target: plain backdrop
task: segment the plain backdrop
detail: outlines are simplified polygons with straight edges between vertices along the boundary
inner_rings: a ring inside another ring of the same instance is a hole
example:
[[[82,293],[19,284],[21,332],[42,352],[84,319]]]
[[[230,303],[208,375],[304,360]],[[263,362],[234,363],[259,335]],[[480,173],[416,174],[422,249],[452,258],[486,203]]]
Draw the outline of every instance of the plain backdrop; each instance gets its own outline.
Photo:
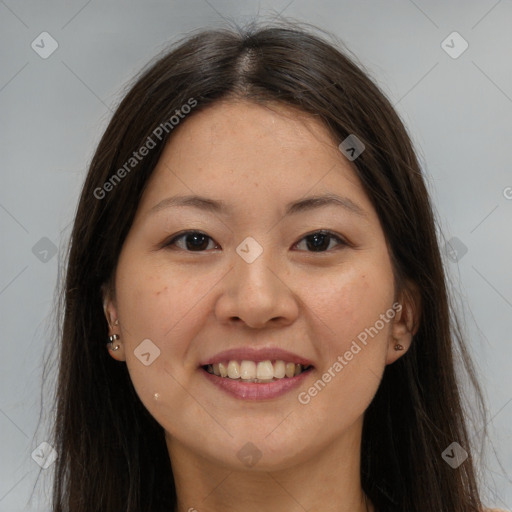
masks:
[[[512,274],[512,169],[510,161],[512,134],[512,4],[511,0],[453,1],[428,0],[352,1],[281,0],[272,2],[216,0],[73,0],[0,0],[0,80],[1,154],[0,221],[1,245],[0,298],[1,321],[0,396],[0,512],[48,510],[49,469],[41,469],[32,456],[47,439],[43,427],[53,411],[41,408],[43,356],[56,342],[52,334],[55,287],[79,194],[89,161],[127,81],[169,43],[197,28],[225,26],[226,19],[240,22],[281,16],[309,22],[339,37],[361,62],[395,105],[413,138],[419,154],[438,217],[442,246],[450,240],[444,259],[463,312],[470,346],[487,398],[492,446],[484,470],[484,488],[487,504],[512,509],[512,335]],[[28,504],[36,479],[46,483]]]

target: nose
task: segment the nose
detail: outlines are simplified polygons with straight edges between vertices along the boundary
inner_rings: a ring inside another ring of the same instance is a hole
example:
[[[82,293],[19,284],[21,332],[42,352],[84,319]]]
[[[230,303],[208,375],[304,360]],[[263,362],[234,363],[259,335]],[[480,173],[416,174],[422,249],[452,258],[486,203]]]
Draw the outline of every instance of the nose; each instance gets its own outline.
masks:
[[[217,301],[215,309],[216,318],[221,322],[228,323],[242,323],[253,329],[268,327],[281,327],[293,323],[298,316],[299,304],[291,285],[289,273],[282,270],[284,266],[276,264],[275,260],[271,260],[271,251],[265,251],[250,263],[246,261],[235,252],[233,259],[233,268],[222,281],[223,289]]]

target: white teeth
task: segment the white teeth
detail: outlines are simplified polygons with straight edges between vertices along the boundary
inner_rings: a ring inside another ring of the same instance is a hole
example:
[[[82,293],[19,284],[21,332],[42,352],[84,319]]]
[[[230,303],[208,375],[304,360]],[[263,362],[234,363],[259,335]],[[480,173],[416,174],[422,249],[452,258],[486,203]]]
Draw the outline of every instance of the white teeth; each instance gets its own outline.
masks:
[[[227,366],[223,363],[219,363],[219,369],[221,378],[222,377],[227,377],[228,375],[228,371]]]
[[[268,361],[264,361],[258,362],[256,373],[256,378],[260,380],[261,379],[272,379],[274,376],[274,370],[271,360],[266,360]]]
[[[290,362],[287,363],[282,360],[276,360],[274,363],[270,360],[261,361],[257,362],[248,360],[243,360],[240,362],[233,360],[206,365],[206,369],[210,373],[223,378],[227,377],[233,379],[241,379],[246,382],[258,382],[260,383],[269,382],[286,377],[289,378],[300,375],[307,367],[301,364]]]
[[[293,363],[286,363],[286,367],[285,371],[286,377],[290,378],[294,376],[295,374],[295,364]]]
[[[240,369],[240,375],[242,380],[253,380],[256,376],[256,363],[252,361],[248,361],[244,360],[241,362]]]
[[[238,362],[236,361],[229,361],[227,369],[228,373],[228,377],[232,379],[236,379],[240,378],[240,366]]]
[[[274,377],[279,379],[284,378],[286,373],[286,369],[285,362],[281,360],[277,360],[274,365]]]

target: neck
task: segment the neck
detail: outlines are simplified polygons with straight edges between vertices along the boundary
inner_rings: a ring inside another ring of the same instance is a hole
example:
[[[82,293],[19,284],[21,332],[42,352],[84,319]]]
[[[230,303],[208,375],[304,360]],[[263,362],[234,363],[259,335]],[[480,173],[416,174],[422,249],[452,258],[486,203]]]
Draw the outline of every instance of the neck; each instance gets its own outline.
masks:
[[[251,468],[243,470],[212,462],[189,450],[166,434],[178,499],[177,512],[218,512],[228,510],[243,510],[247,512],[283,512],[367,512],[374,512],[371,503],[366,504],[360,481],[360,460],[361,424],[357,423],[341,438],[325,446],[311,457],[303,457],[298,463],[276,470],[258,468],[258,464]]]

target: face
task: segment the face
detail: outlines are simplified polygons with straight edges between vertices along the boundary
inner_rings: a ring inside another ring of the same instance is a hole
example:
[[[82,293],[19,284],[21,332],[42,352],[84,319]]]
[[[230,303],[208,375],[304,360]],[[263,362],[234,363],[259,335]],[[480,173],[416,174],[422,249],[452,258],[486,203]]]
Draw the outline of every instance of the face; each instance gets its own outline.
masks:
[[[218,103],[184,121],[166,147],[144,193],[121,253],[115,275],[115,292],[107,298],[106,314],[113,332],[119,333],[121,349],[110,355],[125,362],[135,388],[144,405],[165,430],[170,454],[181,450],[227,467],[238,468],[253,464],[263,470],[283,468],[310,460],[323,450],[360,431],[362,416],[377,390],[384,368],[402,354],[392,349],[398,341],[407,349],[410,338],[404,325],[404,309],[395,289],[390,256],[381,224],[352,167],[318,119],[279,105],[265,106],[236,101]],[[205,199],[179,203],[176,198],[195,195]],[[329,194],[331,200],[309,201]]]

